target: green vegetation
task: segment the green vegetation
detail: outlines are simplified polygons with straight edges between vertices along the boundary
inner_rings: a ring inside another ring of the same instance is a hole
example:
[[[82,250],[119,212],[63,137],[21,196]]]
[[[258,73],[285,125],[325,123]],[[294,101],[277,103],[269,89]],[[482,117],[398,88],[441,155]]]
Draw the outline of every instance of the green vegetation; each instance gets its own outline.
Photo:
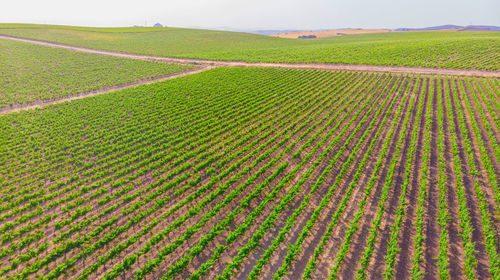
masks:
[[[251,62],[316,63],[330,63],[386,65],[468,69],[500,70],[500,32],[401,32],[355,35],[309,40],[287,39],[233,32],[175,28],[158,29],[152,28],[110,28],[106,29],[77,27],[0,24],[0,34],[43,40],[99,49],[157,56],[193,58],[216,60],[239,60]]]
[[[431,81],[430,87],[424,80],[423,90],[421,94],[426,96],[427,99],[425,109],[425,119],[424,126],[425,126],[423,150],[421,157],[421,170],[419,179],[418,206],[416,212],[417,214],[415,224],[416,235],[414,238],[415,250],[412,269],[412,279],[421,279],[425,273],[421,266],[424,262],[424,247],[425,235],[424,231],[425,223],[424,217],[425,213],[425,205],[424,205],[428,195],[429,182],[430,178],[430,171],[429,166],[431,158],[430,154],[431,150],[432,116],[432,90],[429,94],[429,87],[433,89],[433,84]]]
[[[157,31],[174,30],[180,28],[162,27],[92,27],[70,26],[58,25],[36,24],[31,24],[9,23],[0,23],[0,28],[14,29],[23,28],[55,29],[66,30],[71,30],[91,32],[114,33],[146,32]]]
[[[217,68],[198,74],[21,112],[0,116],[0,279],[80,279],[229,279],[336,278],[347,273],[361,279],[392,279],[398,275],[420,279],[431,269],[442,279],[453,278],[450,268],[461,267],[466,278],[497,279],[499,274],[497,206],[497,156],[487,152],[494,151],[498,128],[494,114],[500,91],[499,79],[475,79],[359,72],[248,68]],[[428,225],[434,225],[440,234],[425,236]],[[451,256],[457,250],[464,258]],[[454,224],[450,220],[451,214],[458,217]],[[434,215],[428,210],[435,205]]]
[[[0,95],[0,108],[10,105],[30,103],[40,100],[52,99],[101,89],[117,85],[129,83],[151,78],[170,74],[191,68],[192,67],[153,62],[134,60],[74,52],[65,50],[0,39]]]

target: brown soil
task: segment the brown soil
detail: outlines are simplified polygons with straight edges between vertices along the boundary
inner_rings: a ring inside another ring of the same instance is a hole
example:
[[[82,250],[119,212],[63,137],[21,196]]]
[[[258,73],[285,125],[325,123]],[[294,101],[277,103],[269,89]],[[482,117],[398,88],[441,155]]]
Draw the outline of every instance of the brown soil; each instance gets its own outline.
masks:
[[[302,36],[316,36],[316,38],[325,38],[330,37],[350,35],[359,34],[364,34],[383,33],[392,32],[388,29],[336,29],[338,30],[315,31],[302,31],[282,33],[274,35],[271,35],[271,37],[287,38],[296,39]]]

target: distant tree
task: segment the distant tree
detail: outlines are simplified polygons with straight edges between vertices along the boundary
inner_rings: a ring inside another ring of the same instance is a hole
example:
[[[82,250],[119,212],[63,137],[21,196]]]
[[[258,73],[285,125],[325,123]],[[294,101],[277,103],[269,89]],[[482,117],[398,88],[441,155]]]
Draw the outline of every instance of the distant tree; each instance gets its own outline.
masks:
[[[159,23],[157,23],[153,25],[155,26],[153,27],[163,27],[163,25]]]

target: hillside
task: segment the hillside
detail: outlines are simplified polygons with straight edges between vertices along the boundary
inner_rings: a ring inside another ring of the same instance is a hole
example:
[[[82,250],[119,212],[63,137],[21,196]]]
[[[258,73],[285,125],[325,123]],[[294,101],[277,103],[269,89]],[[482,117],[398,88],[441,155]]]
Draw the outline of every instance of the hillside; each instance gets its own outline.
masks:
[[[99,49],[157,56],[195,58],[217,60],[231,60],[253,62],[314,63],[331,63],[410,66],[465,69],[500,70],[500,32],[393,32],[381,34],[366,34],[325,38],[314,40],[295,40],[235,32],[174,28],[149,28],[145,31],[141,28],[114,28],[109,32],[93,28],[79,28],[59,26],[53,27],[22,25],[24,26],[0,25],[0,34],[29,38]]]

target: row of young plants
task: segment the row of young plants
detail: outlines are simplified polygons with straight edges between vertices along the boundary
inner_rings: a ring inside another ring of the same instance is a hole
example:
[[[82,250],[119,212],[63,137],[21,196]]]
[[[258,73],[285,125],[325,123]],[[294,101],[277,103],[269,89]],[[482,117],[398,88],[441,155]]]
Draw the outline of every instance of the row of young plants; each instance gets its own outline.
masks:
[[[499,98],[500,94],[500,88],[495,86],[493,79],[480,78],[478,83],[477,79],[474,79],[475,82],[480,84],[482,86],[482,90],[480,90],[480,94],[481,92],[485,97],[485,102],[487,106],[491,106],[492,103],[494,107],[494,110],[489,107],[488,107],[490,111],[496,113],[496,118],[494,117],[495,124],[498,130],[499,128],[500,130],[500,123],[499,125],[500,120],[498,118],[498,114],[500,114],[500,102]]]
[[[498,79],[490,79],[491,83],[490,83],[494,88],[495,86],[495,91],[497,94],[497,96],[500,96],[500,80]]]
[[[475,77],[470,79],[467,79],[473,87],[476,98],[475,100],[479,100],[483,103],[486,108],[482,107],[487,111],[492,113],[494,113],[486,116],[491,119],[492,123],[492,129],[496,129],[497,131],[500,127],[500,117],[497,115],[500,111],[500,100],[497,98],[495,98],[494,90],[490,85],[490,84],[486,82],[484,78],[479,79]],[[482,110],[480,113],[484,113]]]

